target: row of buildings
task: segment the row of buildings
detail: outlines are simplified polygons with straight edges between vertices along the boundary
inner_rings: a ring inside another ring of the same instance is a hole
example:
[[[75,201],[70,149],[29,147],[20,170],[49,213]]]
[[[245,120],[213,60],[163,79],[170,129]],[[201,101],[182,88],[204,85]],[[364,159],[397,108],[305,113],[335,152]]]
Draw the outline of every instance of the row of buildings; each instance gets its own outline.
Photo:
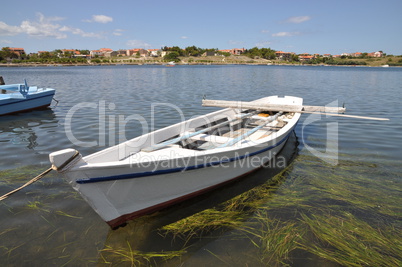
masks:
[[[382,51],[376,51],[378,52],[366,53],[357,52],[355,53],[343,53],[339,55],[323,54],[325,55],[315,54],[311,54],[305,53],[297,55],[298,56],[299,60],[303,61],[304,60],[311,60],[320,57],[334,58],[345,57],[363,57],[364,54],[368,57],[375,57],[379,58],[384,56],[384,55]],[[274,53],[276,53],[276,57],[281,60],[291,60],[294,55],[296,55],[294,52],[288,52],[278,51]]]
[[[88,58],[101,57],[120,57],[118,56],[125,57],[135,56],[146,57],[162,57],[169,53],[169,51],[164,51],[161,49],[144,49],[140,48],[130,49],[120,49],[116,51],[109,48],[101,48],[101,49],[89,51],[89,54],[85,55],[78,50],[70,49],[61,49],[61,54],[57,56],[64,56],[67,54],[73,57],[84,57]],[[240,55],[246,51],[246,48],[232,48],[234,49],[221,50],[217,50],[221,52],[226,52],[233,55]],[[14,53],[19,57],[26,54],[24,48],[15,48],[9,47],[10,51]],[[38,51],[37,55],[40,56],[46,53],[53,53],[48,51]],[[205,55],[216,55],[215,53],[211,54],[209,53]]]
[[[144,49],[140,48],[132,49],[122,49],[115,51],[109,48],[101,48],[101,49],[89,51],[89,54],[81,54],[81,52],[77,50],[71,49],[62,49],[60,57],[67,55],[78,58],[79,57],[89,58],[102,57],[129,57],[133,56],[142,57],[163,57],[170,52],[168,51],[164,51],[161,49]],[[320,57],[329,57],[335,58],[344,56],[355,57],[361,57],[365,55],[369,57],[383,57],[383,52],[378,50],[377,52],[367,53],[355,52],[357,53],[344,53],[340,55],[336,55],[326,54],[322,55],[316,54],[310,54],[306,53],[297,55],[300,60],[311,60]],[[291,61],[296,54],[293,52],[276,51],[275,54],[277,59],[282,60]],[[220,52],[224,52],[228,53],[232,55],[239,55],[243,54],[247,50],[244,48],[232,48],[234,49],[218,50]],[[9,47],[9,49],[19,57],[26,54],[24,48],[13,48]],[[203,56],[212,56],[216,55],[216,52],[206,52]],[[38,51],[37,55],[39,56],[45,53],[53,53],[46,51]]]
[[[102,48],[98,50],[94,50],[90,51],[90,57],[102,56],[107,57],[126,56],[155,57],[163,57],[171,51],[164,51],[161,49],[144,49],[140,48],[132,49],[122,49],[115,51],[111,49],[107,48]],[[240,55],[246,51],[246,49],[244,48],[232,48],[234,49],[221,50],[217,50],[220,52],[224,52],[228,53],[232,55]],[[203,56],[213,56],[217,54],[214,52],[207,52],[203,54],[205,55]]]

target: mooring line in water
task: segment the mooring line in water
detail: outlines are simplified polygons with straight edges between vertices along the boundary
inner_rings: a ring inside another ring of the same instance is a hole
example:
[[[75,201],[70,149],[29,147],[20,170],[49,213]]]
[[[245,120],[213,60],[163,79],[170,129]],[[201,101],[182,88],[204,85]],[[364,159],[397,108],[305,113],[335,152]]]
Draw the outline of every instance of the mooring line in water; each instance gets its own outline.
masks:
[[[5,199],[9,196],[19,191],[29,185],[37,181],[42,178],[53,169],[51,166],[50,168],[40,174],[26,183],[20,187],[14,190],[7,193],[0,197],[0,201],[4,200]]]
[[[77,151],[75,151],[74,155],[73,155],[62,164],[58,167],[57,167],[53,165],[49,168],[37,176],[18,188],[7,193],[0,197],[0,201],[4,200],[5,199],[9,196],[17,192],[31,184],[41,179],[42,178],[51,171],[55,170],[59,172],[63,172],[69,169],[76,163],[81,159],[81,154]]]

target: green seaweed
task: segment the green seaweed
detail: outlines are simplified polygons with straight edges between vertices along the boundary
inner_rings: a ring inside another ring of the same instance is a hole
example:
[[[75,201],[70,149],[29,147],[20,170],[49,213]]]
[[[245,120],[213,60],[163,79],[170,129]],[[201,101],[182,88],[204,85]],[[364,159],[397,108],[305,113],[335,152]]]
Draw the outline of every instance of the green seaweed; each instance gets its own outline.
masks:
[[[272,266],[286,266],[290,260],[289,254],[294,250],[299,248],[298,244],[301,240],[305,231],[301,231],[295,222],[286,222],[276,219],[271,219],[267,211],[257,211],[253,218],[255,220],[254,224],[244,226],[241,230],[248,234],[251,243],[259,249],[258,258],[261,264]]]
[[[200,238],[207,237],[211,230],[225,230],[232,229],[236,238],[243,233],[247,235],[251,244],[258,248],[259,259],[261,263],[271,265],[285,265],[292,261],[292,251],[306,251],[326,260],[344,265],[357,266],[365,265],[374,266],[397,266],[402,264],[400,256],[402,252],[401,239],[401,198],[400,173],[385,172],[381,166],[368,162],[339,160],[338,166],[327,165],[315,157],[308,155],[300,155],[292,166],[276,176],[269,182],[246,192],[212,209],[206,210],[160,229],[174,235],[190,239],[194,237]],[[210,251],[214,258],[220,258],[218,252]],[[310,238],[311,232],[315,238],[313,243]]]
[[[107,264],[114,263],[112,264],[124,263],[128,263],[132,266],[139,266],[147,263],[151,263],[155,264],[155,261],[158,260],[167,261],[167,260],[180,257],[187,252],[184,249],[179,251],[172,251],[150,252],[143,252],[132,249],[130,242],[126,241],[127,247],[119,248],[115,248],[108,246],[100,251],[102,257],[103,263]],[[104,257],[107,256],[107,258]]]
[[[302,213],[302,221],[314,235],[313,241],[305,240],[299,244],[302,248],[325,259],[347,266],[402,266],[402,258],[401,254],[402,248],[402,238],[401,234],[397,234],[401,229],[398,230],[391,226],[381,227],[374,227],[349,213],[345,212],[342,216],[333,216],[329,214],[317,215],[312,215],[308,216]]]

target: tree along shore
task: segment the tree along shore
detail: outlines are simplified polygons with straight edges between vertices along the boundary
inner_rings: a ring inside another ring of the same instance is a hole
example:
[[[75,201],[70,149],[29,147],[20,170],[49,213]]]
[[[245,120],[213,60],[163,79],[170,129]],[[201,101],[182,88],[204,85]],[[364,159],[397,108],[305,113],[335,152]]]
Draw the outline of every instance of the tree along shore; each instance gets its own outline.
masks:
[[[402,56],[388,56],[380,58],[333,58],[325,60],[320,59],[304,61],[269,60],[261,58],[252,58],[245,56],[235,56],[231,55],[226,57],[222,56],[190,57],[179,57],[174,64],[181,65],[229,65],[233,64],[250,65],[319,65],[342,66],[363,66],[378,67],[387,65],[390,66],[402,66]],[[111,58],[95,58],[88,60],[78,62],[73,59],[68,60],[64,60],[60,62],[40,62],[12,61],[12,63],[4,63],[0,64],[0,67],[19,67],[42,66],[83,66],[106,65],[164,65],[168,62],[160,57],[113,57]]]

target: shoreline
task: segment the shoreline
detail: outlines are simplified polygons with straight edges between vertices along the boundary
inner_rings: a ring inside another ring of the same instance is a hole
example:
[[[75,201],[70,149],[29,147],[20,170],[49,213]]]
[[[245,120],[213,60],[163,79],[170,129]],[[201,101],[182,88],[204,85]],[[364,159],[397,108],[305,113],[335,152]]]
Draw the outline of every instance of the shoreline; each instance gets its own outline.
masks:
[[[175,63],[177,65],[269,65],[292,66],[339,66],[362,67],[383,67],[387,66],[391,67],[402,67],[402,57],[390,58],[385,57],[381,58],[357,58],[351,59],[347,58],[343,59],[337,59],[335,64],[327,64],[324,62],[306,63],[308,62],[292,62],[275,59],[273,60],[269,60],[261,58],[252,58],[239,55],[241,56],[231,56],[227,57],[217,56],[193,57],[178,57],[180,61]],[[130,65],[168,65],[167,61],[160,57],[113,57],[109,58],[95,58],[90,61],[80,62],[74,62],[74,58],[69,62],[64,62],[60,63],[56,62],[45,63],[35,62],[28,62],[0,63],[0,67],[40,67],[83,66],[107,66]]]
[[[339,65],[317,64],[302,64],[280,63],[246,63],[242,62],[234,63],[213,63],[215,62],[207,63],[203,63],[175,63],[175,65],[180,66],[193,65],[191,66],[202,65],[206,66],[211,65],[217,66],[232,65],[240,65],[247,66],[245,65],[254,66],[305,66],[328,67],[374,67],[378,68],[383,67],[402,67],[402,66],[380,65]],[[30,67],[63,67],[92,66],[130,66],[164,66],[168,63],[151,63],[133,62],[131,63],[108,63],[86,64],[38,64],[34,63],[30,64],[24,63],[5,63],[0,64],[0,68],[7,68]]]

